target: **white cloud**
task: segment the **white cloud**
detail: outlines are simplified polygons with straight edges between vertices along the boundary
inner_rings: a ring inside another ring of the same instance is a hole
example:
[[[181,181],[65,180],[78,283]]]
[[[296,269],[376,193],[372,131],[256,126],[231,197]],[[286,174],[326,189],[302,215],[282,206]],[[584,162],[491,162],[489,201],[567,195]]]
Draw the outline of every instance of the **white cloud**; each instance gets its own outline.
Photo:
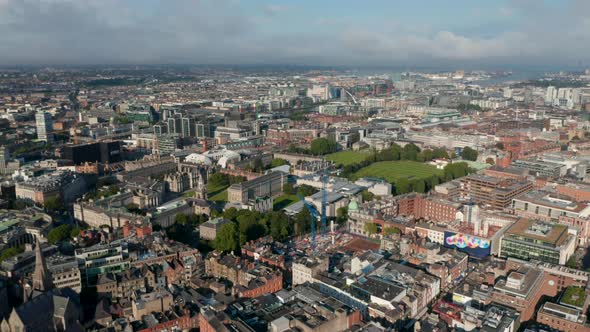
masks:
[[[498,61],[518,63],[571,61],[575,59],[588,60],[590,52],[590,1],[577,0],[571,7],[556,8],[539,5],[538,1],[514,0],[509,7],[499,8],[496,14],[519,18],[519,23],[512,31],[500,32],[485,38],[448,30],[436,30],[425,22],[417,21],[411,25],[405,25],[394,19],[369,22],[357,22],[352,11],[341,17],[316,17],[311,14],[301,21],[301,32],[283,32],[276,17],[295,9],[290,5],[268,5],[260,8],[261,17],[252,17],[244,14],[240,8],[249,4],[235,0],[161,0],[156,8],[134,8],[126,0],[0,0],[0,64],[41,63],[287,63],[335,65],[342,64],[376,65],[401,63],[422,64],[435,62]],[[300,5],[298,12],[307,9]]]

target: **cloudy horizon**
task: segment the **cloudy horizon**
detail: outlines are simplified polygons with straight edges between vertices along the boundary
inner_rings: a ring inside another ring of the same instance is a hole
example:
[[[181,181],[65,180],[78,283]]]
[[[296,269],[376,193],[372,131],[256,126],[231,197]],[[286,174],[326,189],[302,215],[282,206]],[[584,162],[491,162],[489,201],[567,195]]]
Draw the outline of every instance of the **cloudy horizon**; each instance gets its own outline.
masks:
[[[484,2],[463,0],[448,2],[429,0],[418,0],[409,4],[404,1],[370,0],[363,3],[357,1],[313,0],[43,0],[0,0],[0,66],[51,64],[246,64],[250,65],[281,64],[328,66],[416,66],[420,67],[494,66],[508,65],[590,67],[590,1],[579,0],[563,1],[509,0]]]

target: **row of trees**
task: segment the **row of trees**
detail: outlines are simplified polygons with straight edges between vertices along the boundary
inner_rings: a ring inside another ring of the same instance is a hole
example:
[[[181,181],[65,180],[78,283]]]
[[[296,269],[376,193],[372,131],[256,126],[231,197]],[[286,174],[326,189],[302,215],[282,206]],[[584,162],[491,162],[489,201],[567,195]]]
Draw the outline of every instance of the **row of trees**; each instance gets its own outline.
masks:
[[[21,247],[12,247],[4,249],[0,254],[0,262],[2,262],[7,259],[17,255],[24,252],[25,249],[24,246],[19,246]]]
[[[336,152],[338,147],[337,143],[334,140],[326,138],[317,138],[312,141],[310,150],[311,154],[316,155],[325,155],[327,154]]]
[[[373,153],[361,162],[347,165],[340,165],[342,170],[341,175],[349,178],[360,169],[368,166],[375,162],[386,161],[397,161],[404,160],[424,162],[439,158],[444,158],[448,160],[449,156],[446,150],[438,148],[432,150],[428,149],[422,151],[419,147],[412,143],[406,144],[403,148],[397,144],[393,144],[390,148],[379,151],[374,150]]]
[[[417,179],[409,180],[406,178],[399,178],[394,184],[394,192],[397,194],[402,194],[412,192],[424,193],[429,191],[439,184],[453,180],[467,175],[475,171],[469,167],[467,163],[463,162],[458,162],[456,163],[451,163],[444,167],[442,176],[436,175],[432,175],[431,177],[424,179]]]
[[[463,148],[461,155],[464,160],[475,161],[477,160],[478,156],[478,152],[475,150],[469,147],[464,147],[466,148]]]
[[[233,184],[238,183],[244,182],[244,177],[240,176],[236,176],[230,175],[223,173],[218,172],[213,174],[208,178],[208,182],[211,186],[216,187],[227,187]]]
[[[401,230],[399,228],[395,227],[392,226],[383,228],[380,233],[380,228],[378,224],[374,223],[367,223],[364,225],[364,229],[369,235],[380,234],[381,234],[385,236],[390,236],[394,234],[401,234]]]
[[[115,195],[119,191],[119,187],[116,185],[110,185],[110,186],[102,188],[101,189],[86,193],[85,196],[87,200],[91,199],[96,200],[94,199],[99,199]]]
[[[283,241],[294,233],[294,224],[296,228],[299,216],[295,216],[295,222],[291,223],[288,216],[281,212],[271,212],[263,214],[257,211],[244,210],[240,210],[233,208],[229,208],[222,213],[223,218],[230,220],[231,222],[222,226],[213,244],[214,248],[221,251],[234,251],[238,250],[240,246],[249,241],[255,240],[267,235],[271,235],[275,239],[279,241]]]
[[[297,186],[297,189],[295,190],[292,184],[286,184],[283,186],[283,190],[284,194],[291,195],[299,195],[303,197],[307,197],[312,195],[318,192],[318,189],[315,188],[311,186],[304,184]]]
[[[293,144],[288,147],[288,152],[292,153],[305,154],[320,155],[324,155],[336,152],[338,148],[338,144],[335,140],[326,138],[316,138],[311,143],[310,149],[303,148],[299,146]]]
[[[71,225],[61,225],[54,228],[49,232],[47,237],[50,244],[53,244],[64,241],[69,240],[79,235],[81,229],[77,226]]]

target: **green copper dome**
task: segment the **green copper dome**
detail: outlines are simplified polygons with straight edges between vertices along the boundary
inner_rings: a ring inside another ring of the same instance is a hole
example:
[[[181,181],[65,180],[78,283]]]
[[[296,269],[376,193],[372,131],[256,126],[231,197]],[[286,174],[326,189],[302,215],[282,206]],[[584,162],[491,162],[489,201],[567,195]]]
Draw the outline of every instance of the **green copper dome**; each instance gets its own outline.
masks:
[[[354,211],[358,211],[359,209],[359,208],[358,204],[356,200],[352,200],[349,204],[348,207],[348,212]]]

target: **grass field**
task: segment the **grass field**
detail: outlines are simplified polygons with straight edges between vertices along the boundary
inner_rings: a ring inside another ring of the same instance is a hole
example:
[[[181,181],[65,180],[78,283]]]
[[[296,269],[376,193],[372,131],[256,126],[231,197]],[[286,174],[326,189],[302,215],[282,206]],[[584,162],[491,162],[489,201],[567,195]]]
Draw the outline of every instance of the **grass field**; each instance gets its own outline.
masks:
[[[344,166],[356,163],[359,163],[366,159],[371,153],[370,151],[343,151],[330,154],[326,156],[326,159],[335,163],[344,165]]]
[[[434,166],[427,165],[419,162],[409,161],[385,161],[383,162],[377,162],[359,170],[359,171],[354,174],[354,178],[356,179],[364,177],[370,177],[381,178],[391,183],[392,183],[401,178],[406,178],[411,181],[413,179],[426,179],[433,175],[442,175],[444,171],[436,169]]]
[[[227,201],[228,197],[228,195],[227,190],[228,186],[215,186],[211,184],[208,184],[207,187],[208,195],[209,200],[214,202]]]
[[[292,195],[284,194],[280,196],[273,200],[273,210],[275,211],[279,211],[286,207],[299,201],[298,197],[295,195]]]

